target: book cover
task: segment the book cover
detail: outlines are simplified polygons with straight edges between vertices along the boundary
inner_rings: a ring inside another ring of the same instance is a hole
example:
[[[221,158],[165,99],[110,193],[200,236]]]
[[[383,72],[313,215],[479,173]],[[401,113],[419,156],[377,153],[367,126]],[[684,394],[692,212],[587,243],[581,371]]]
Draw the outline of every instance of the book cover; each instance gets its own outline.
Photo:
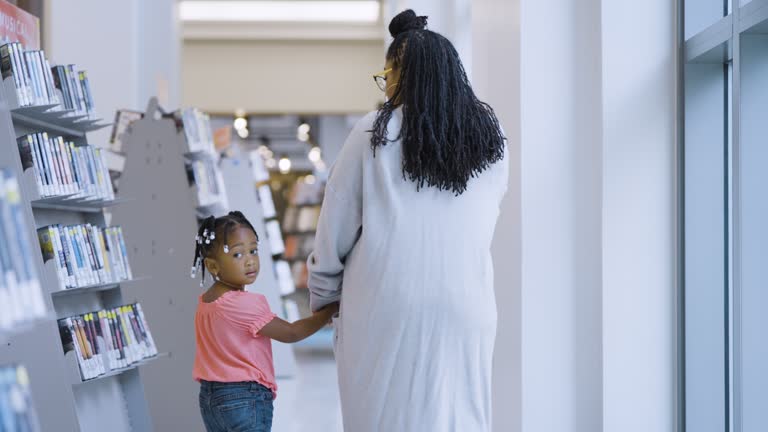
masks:
[[[23,136],[17,139],[17,143],[19,150],[21,160],[23,169],[26,170],[34,167],[34,161],[33,157],[32,150],[31,140],[29,136]]]

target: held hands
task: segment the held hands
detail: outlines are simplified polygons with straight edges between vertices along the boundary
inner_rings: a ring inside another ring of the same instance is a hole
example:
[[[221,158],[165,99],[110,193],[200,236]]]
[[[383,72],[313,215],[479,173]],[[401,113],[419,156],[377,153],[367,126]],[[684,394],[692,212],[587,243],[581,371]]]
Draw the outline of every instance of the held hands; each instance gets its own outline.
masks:
[[[330,323],[332,317],[339,313],[339,302],[335,302],[325,306],[316,312],[314,313],[317,315],[323,316],[324,321]]]

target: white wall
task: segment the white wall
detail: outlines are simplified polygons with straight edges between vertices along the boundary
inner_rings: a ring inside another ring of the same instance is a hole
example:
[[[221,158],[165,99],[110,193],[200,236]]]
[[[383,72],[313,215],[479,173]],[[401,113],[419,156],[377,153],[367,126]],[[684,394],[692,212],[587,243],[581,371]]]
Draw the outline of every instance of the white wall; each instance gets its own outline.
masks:
[[[145,109],[149,96],[157,93],[157,77],[163,77],[167,80],[168,96],[167,107],[174,108],[178,105],[178,54],[175,18],[176,0],[127,0],[121,1],[73,0],[63,1],[45,0],[45,14],[44,48],[54,63],[73,64],[88,71],[98,116],[112,123],[116,109]],[[105,145],[111,133],[108,128],[88,135],[92,144]]]
[[[479,98],[493,107],[503,126],[508,140],[510,171],[508,191],[502,206],[492,249],[495,271],[496,298],[498,313],[497,336],[494,354],[493,387],[493,420],[494,432],[520,432],[522,427],[521,331],[521,201],[520,176],[521,172],[520,155],[520,0],[482,0],[473,2],[472,19],[472,51],[473,87]]]
[[[603,294],[604,423],[606,431],[639,432],[662,432],[674,430],[675,295],[674,212],[674,152],[676,140],[676,87],[675,12],[674,3],[667,0],[646,0],[641,5],[631,0],[602,1],[602,48],[604,157]]]
[[[385,61],[381,41],[334,41],[278,40],[208,41],[188,40],[184,43],[182,64],[183,78],[183,105],[199,107],[204,110],[219,113],[230,113],[239,107],[252,114],[297,113],[354,113],[374,110],[383,97],[371,76],[383,69]]]

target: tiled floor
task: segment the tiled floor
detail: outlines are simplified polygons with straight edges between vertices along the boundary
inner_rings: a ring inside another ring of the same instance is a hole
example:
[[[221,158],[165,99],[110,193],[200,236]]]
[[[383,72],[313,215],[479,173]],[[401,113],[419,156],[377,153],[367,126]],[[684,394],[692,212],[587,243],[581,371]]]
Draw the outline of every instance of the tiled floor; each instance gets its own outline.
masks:
[[[296,350],[297,376],[289,380],[284,379],[278,381],[278,397],[275,403],[275,410],[272,432],[304,432],[308,431],[329,432],[343,432],[339,398],[336,367],[332,352]]]

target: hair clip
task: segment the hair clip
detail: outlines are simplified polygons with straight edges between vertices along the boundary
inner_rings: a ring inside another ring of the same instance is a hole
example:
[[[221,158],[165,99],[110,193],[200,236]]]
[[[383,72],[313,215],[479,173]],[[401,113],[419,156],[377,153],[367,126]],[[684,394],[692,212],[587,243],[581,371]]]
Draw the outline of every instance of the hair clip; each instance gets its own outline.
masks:
[[[225,244],[223,247],[224,253],[229,253],[229,246]]]
[[[215,232],[211,232],[208,238],[210,239],[208,240],[214,240],[216,237]]]
[[[191,269],[190,276],[193,280],[196,276],[197,268],[194,266]]]

